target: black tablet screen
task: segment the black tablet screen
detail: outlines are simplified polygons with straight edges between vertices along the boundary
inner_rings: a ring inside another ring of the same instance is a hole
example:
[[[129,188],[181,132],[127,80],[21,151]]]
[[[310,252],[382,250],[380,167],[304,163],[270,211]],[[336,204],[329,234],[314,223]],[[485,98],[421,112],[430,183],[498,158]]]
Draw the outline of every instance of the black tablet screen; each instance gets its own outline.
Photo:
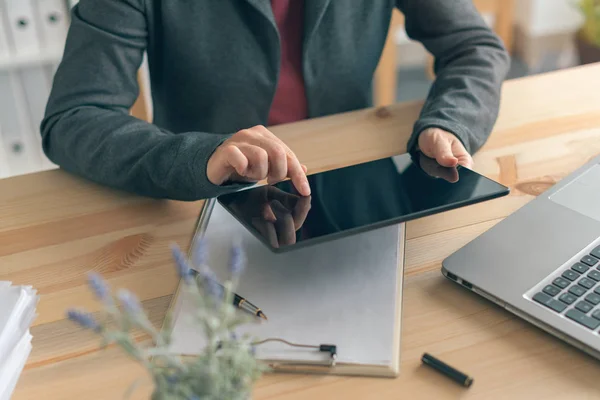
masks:
[[[444,168],[428,157],[405,154],[311,175],[308,177],[312,192],[310,197],[299,196],[290,180],[271,185],[261,186],[219,196],[218,201],[239,221],[265,244],[275,251],[284,251],[433,214],[502,196],[508,193],[508,188],[466,168]]]

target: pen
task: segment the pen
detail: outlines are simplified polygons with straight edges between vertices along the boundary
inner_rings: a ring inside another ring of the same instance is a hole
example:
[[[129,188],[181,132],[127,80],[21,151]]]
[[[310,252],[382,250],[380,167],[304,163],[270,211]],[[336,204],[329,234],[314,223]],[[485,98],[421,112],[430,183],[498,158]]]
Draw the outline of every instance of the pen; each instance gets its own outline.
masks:
[[[461,372],[450,366],[438,359],[427,353],[424,353],[422,357],[422,362],[427,365],[435,369],[439,372],[443,374],[457,382],[463,386],[469,387],[473,384],[473,379],[467,375]]]
[[[233,304],[239,308],[257,316],[265,320],[267,320],[266,316],[262,310],[244,298],[235,293],[234,292],[234,297]]]
[[[243,297],[237,294],[238,293],[233,293],[233,305],[247,312],[263,319],[267,320],[265,313],[258,307],[253,304]],[[219,286],[224,293],[225,289],[219,282],[215,281],[213,282]],[[196,275],[199,277],[199,274]]]

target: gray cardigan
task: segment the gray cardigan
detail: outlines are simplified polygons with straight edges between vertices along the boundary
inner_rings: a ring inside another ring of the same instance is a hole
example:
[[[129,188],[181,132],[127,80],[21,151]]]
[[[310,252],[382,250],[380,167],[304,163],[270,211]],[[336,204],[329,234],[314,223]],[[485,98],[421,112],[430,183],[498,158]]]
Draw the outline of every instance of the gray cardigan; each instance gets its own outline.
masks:
[[[214,149],[237,130],[266,123],[278,76],[279,60],[279,39],[269,0],[82,0],[74,7],[63,59],[57,71],[41,129],[44,151],[50,159],[65,170],[102,184],[151,197],[190,200],[213,197],[236,186],[215,186],[206,178],[206,164]],[[507,73],[509,57],[498,37],[488,27],[469,0],[305,0],[305,27],[303,47],[303,70],[310,118],[371,106],[372,79],[386,38],[392,9],[396,6],[404,13],[408,36],[422,43],[435,56],[437,76],[418,120],[408,148],[414,147],[417,133],[428,127],[439,127],[456,134],[473,154],[485,143],[497,118],[501,85]],[[150,124],[130,116],[129,111],[138,94],[136,75],[145,51],[148,55],[155,120]]]

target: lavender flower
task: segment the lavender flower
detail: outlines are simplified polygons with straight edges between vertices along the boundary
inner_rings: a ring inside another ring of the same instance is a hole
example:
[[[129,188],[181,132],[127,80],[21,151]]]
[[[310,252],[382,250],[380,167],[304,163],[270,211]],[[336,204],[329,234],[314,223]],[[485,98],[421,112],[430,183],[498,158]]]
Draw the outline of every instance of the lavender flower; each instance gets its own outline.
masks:
[[[122,289],[118,292],[117,296],[119,300],[126,312],[130,315],[137,315],[142,313],[142,307],[139,301],[135,295],[127,290]]]
[[[98,299],[102,301],[109,302],[112,300],[110,296],[110,289],[106,281],[102,278],[100,274],[94,272],[88,273],[88,284]]]
[[[192,281],[192,272],[181,249],[174,243],[171,247],[172,253],[177,269],[179,276],[183,279],[188,283]]]
[[[230,262],[229,266],[231,274],[235,277],[239,276],[242,272],[245,266],[244,263],[245,263],[243,250],[240,244],[237,243],[232,246],[230,254]]]
[[[192,260],[195,266],[199,268],[207,264],[208,256],[208,247],[207,240],[201,237],[195,244],[193,254],[193,258]]]
[[[69,309],[67,315],[68,315],[68,319],[87,329],[90,329],[98,333],[101,329],[100,325],[98,324],[90,313],[81,310]]]
[[[255,358],[255,349],[236,328],[245,321],[222,303],[227,288],[233,291],[236,285],[235,279],[222,285],[208,264],[206,240],[199,240],[193,249],[192,258],[197,265],[193,265],[177,245],[171,246],[172,254],[180,278],[195,285],[189,295],[197,297],[198,309],[195,314],[199,323],[197,332],[204,332],[211,343],[219,339],[216,348],[210,346],[201,354],[186,362],[168,351],[168,346],[171,342],[170,334],[157,331],[144,312],[141,302],[132,292],[122,289],[113,294],[105,280],[98,273],[90,273],[87,278],[89,287],[96,297],[101,300],[104,308],[115,320],[105,323],[84,310],[70,309],[67,314],[69,319],[82,327],[93,331],[103,338],[103,344],[115,343],[148,369],[157,384],[153,398],[169,398],[173,395],[183,399],[198,400],[205,397],[216,398],[236,398],[251,392],[252,385],[264,370]],[[233,277],[241,274],[245,266],[244,251],[236,242],[230,250],[229,269]],[[146,351],[130,334],[133,326],[139,327],[150,334],[154,345]],[[199,381],[216,380],[213,386],[198,385]],[[135,383],[129,392],[135,388]]]
[[[202,268],[201,273],[202,282],[205,289],[208,293],[213,299],[217,300],[221,299],[224,293],[224,289],[220,283],[219,284],[215,275],[212,270],[211,270],[206,266]]]

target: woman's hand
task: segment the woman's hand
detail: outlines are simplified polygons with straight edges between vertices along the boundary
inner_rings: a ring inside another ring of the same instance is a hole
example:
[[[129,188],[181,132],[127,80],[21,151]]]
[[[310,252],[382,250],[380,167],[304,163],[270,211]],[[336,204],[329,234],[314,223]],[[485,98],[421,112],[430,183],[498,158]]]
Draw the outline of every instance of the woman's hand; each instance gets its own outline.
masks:
[[[448,167],[455,167],[459,164],[470,169],[473,167],[473,160],[471,156],[467,151],[460,140],[453,134],[438,128],[428,128],[419,134],[418,143],[419,150],[425,155],[437,161],[441,166]]]
[[[219,146],[208,161],[207,174],[209,181],[216,185],[221,185],[228,181],[246,181],[255,182],[267,179],[270,184],[290,178],[296,189],[302,196],[309,196],[311,192],[306,173],[306,167],[302,166],[295,155],[284,142],[263,126],[259,125],[248,129],[241,130],[228,139]]]

